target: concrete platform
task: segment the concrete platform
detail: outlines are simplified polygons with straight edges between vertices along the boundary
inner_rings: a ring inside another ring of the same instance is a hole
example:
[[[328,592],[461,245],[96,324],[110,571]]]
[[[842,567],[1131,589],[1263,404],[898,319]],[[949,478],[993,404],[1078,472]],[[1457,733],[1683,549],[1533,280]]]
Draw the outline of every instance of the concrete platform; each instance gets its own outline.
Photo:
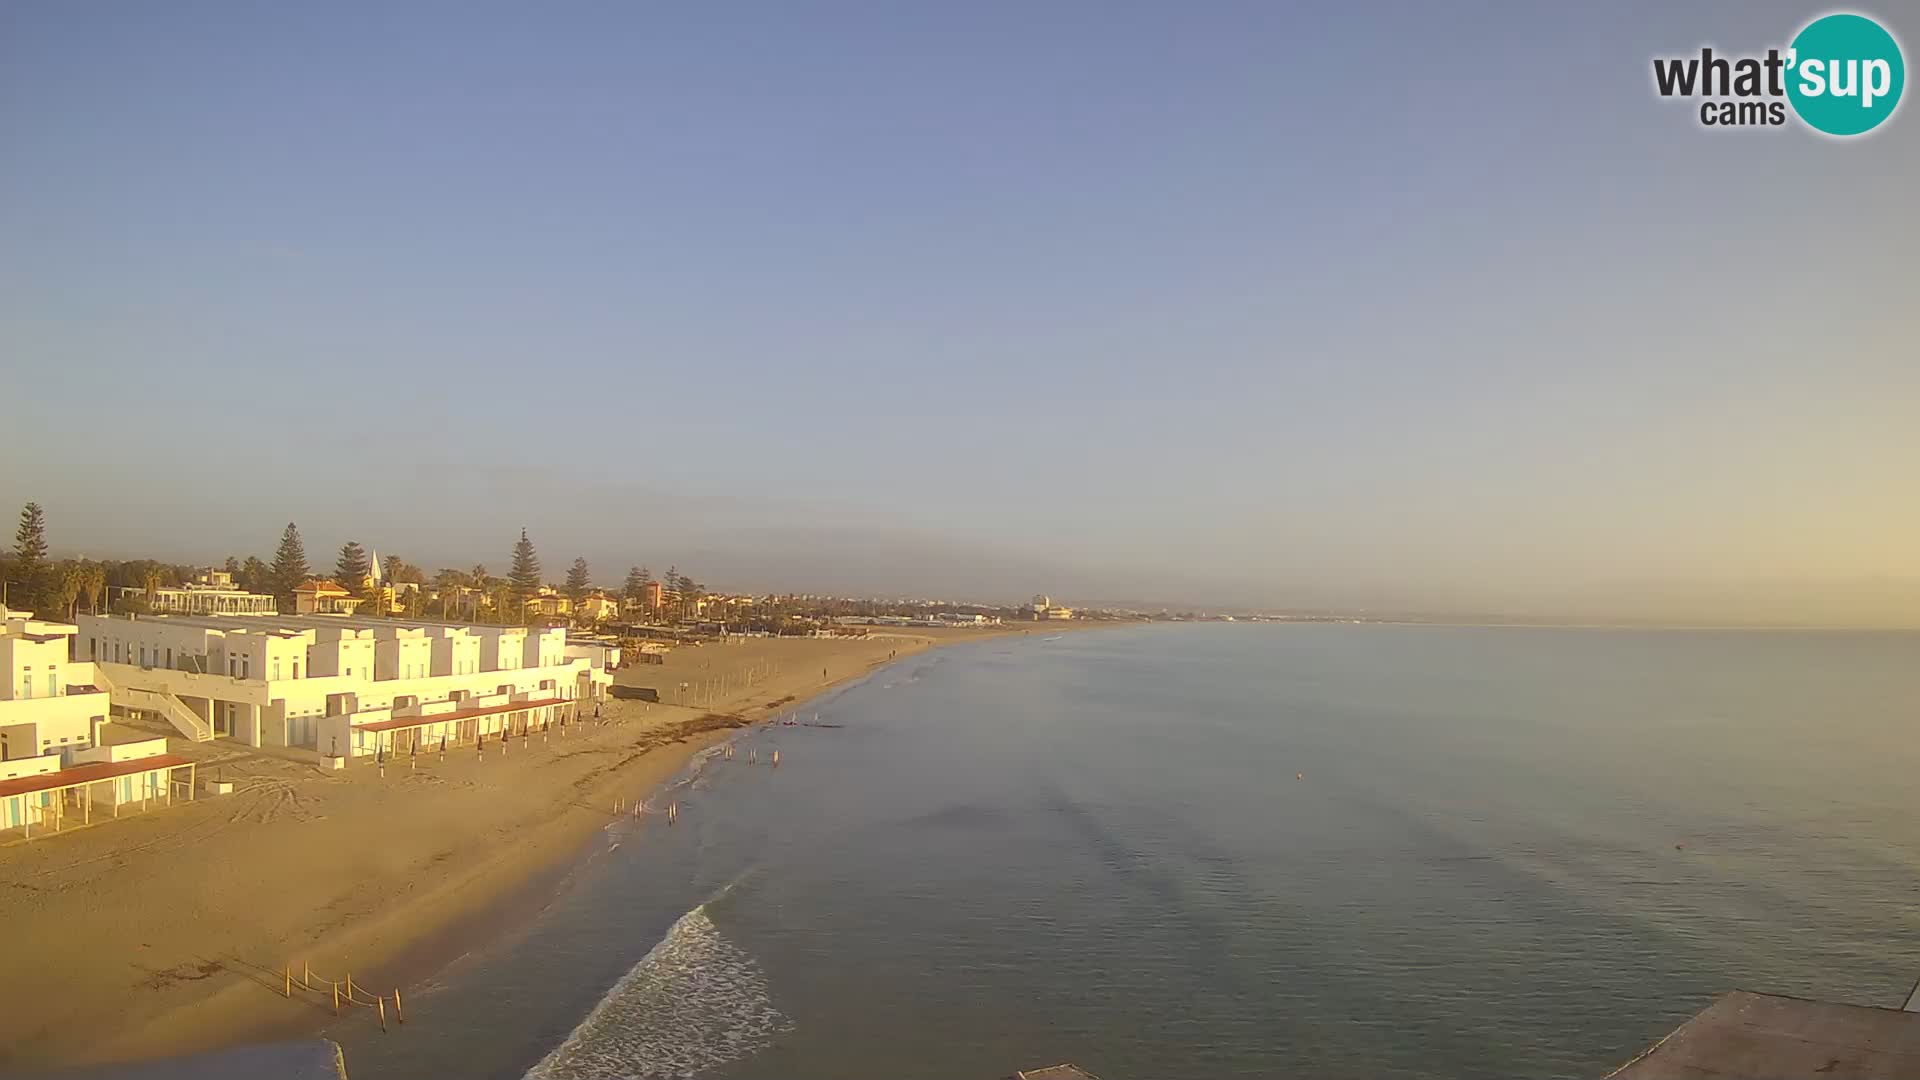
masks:
[[[1679,1027],[1652,1048],[1609,1075],[1610,1080],[1700,1080],[1704,1078],[1772,1078],[1776,1080],[1909,1080],[1920,1077],[1920,1013],[1733,991]]]

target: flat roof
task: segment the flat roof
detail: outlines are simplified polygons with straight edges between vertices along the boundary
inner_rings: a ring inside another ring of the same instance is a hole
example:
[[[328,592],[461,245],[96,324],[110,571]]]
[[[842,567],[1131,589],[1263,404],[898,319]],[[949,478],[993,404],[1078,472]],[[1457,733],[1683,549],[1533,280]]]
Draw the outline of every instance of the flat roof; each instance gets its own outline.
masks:
[[[1733,990],[1609,1076],[1609,1080],[1698,1080],[1717,1077],[1736,1078],[1768,1077],[1774,1080],[1830,1080],[1833,1076],[1861,1080],[1909,1080],[1920,1075],[1920,1013],[1818,1001]]]
[[[353,726],[356,731],[382,732],[509,712],[515,712],[558,704],[571,700],[557,697],[451,711],[434,715],[411,716]]]
[[[388,628],[414,630],[457,629],[478,632],[508,631],[513,632],[543,631],[550,628],[518,625],[353,615],[295,614],[281,612],[255,614],[235,613],[227,614],[205,613],[158,614],[141,616],[136,620],[121,616],[100,616],[123,622],[191,627],[229,632],[238,631],[295,633],[326,628],[342,628],[358,630]]]
[[[80,786],[144,772],[193,764],[190,759],[176,755],[165,754],[126,761],[93,763],[47,773],[0,781],[0,798]]]

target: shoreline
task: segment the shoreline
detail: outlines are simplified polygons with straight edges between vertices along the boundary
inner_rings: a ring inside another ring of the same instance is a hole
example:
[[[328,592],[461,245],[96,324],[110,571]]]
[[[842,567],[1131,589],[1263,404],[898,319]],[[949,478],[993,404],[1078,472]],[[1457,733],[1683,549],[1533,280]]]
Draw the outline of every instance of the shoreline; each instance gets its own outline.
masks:
[[[0,1014],[0,1068],[45,1068],[187,1053],[246,1042],[315,1034],[340,1022],[324,1002],[282,996],[283,966],[306,963],[381,991],[417,985],[495,939],[505,916],[547,906],[613,812],[613,799],[647,798],[684,772],[698,753],[912,655],[952,644],[1033,633],[1038,627],[1017,626],[943,634],[915,629],[858,639],[780,639],[676,651],[668,665],[624,668],[616,681],[639,686],[686,678],[723,678],[746,663],[782,671],[701,709],[614,699],[606,702],[610,725],[485,760],[449,760],[377,780],[364,762],[335,775],[289,765],[241,792],[0,851],[0,896],[0,916],[22,924],[35,952],[0,971],[0,997],[39,1000],[37,975],[78,950],[87,963],[76,968],[72,998]],[[65,1030],[72,1015],[114,1015],[110,1036]],[[76,941],[55,931],[77,912],[57,900],[74,899],[89,916],[90,934]],[[87,903],[106,878],[129,889],[103,903]],[[90,933],[104,905],[114,931]],[[21,891],[55,894],[47,904],[21,898]],[[260,860],[255,874],[223,864],[244,864],[252,854]],[[300,844],[312,844],[316,858],[301,860]],[[311,903],[312,914],[277,909]],[[232,846],[226,860],[207,845]],[[293,880],[310,871],[314,889]]]

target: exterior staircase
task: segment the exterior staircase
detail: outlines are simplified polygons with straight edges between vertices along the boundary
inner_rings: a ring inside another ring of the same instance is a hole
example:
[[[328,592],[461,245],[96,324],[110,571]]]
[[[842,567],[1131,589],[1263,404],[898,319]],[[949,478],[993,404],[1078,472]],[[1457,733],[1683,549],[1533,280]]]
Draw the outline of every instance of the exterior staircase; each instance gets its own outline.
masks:
[[[105,684],[111,704],[126,710],[155,714],[165,719],[186,739],[196,742],[213,741],[214,735],[210,722],[203,719],[173,694],[140,688],[120,686],[103,671],[97,671],[97,681]]]

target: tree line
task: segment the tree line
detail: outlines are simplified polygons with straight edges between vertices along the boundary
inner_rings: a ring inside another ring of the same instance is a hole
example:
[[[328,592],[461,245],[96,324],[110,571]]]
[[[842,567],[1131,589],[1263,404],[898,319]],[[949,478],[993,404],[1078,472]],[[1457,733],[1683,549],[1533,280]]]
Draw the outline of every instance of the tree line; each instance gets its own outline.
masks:
[[[158,589],[184,586],[208,568],[201,565],[173,564],[147,559],[128,560],[50,559],[46,513],[38,503],[30,502],[22,509],[11,552],[0,558],[0,597],[9,609],[31,611],[44,618],[71,619],[80,612],[144,613],[154,609]],[[383,586],[394,588],[406,616],[513,622],[527,621],[528,601],[543,593],[542,564],[525,528],[511,549],[507,576],[495,576],[481,563],[467,569],[440,569],[429,578],[420,567],[392,554],[381,561],[381,582],[374,581],[369,554],[357,540],[342,544],[329,581],[364,602],[384,599]],[[239,589],[274,596],[281,612],[296,611],[296,589],[321,577],[311,567],[297,523],[288,522],[270,562],[253,555],[227,557],[221,568]],[[659,581],[662,595],[657,614],[674,619],[690,616],[707,590],[672,566]],[[577,605],[595,591],[587,559],[575,557],[558,592]],[[630,567],[619,595],[635,606],[647,608],[655,578],[645,566]],[[385,614],[378,603],[368,613]],[[124,589],[136,592],[112,599]]]

